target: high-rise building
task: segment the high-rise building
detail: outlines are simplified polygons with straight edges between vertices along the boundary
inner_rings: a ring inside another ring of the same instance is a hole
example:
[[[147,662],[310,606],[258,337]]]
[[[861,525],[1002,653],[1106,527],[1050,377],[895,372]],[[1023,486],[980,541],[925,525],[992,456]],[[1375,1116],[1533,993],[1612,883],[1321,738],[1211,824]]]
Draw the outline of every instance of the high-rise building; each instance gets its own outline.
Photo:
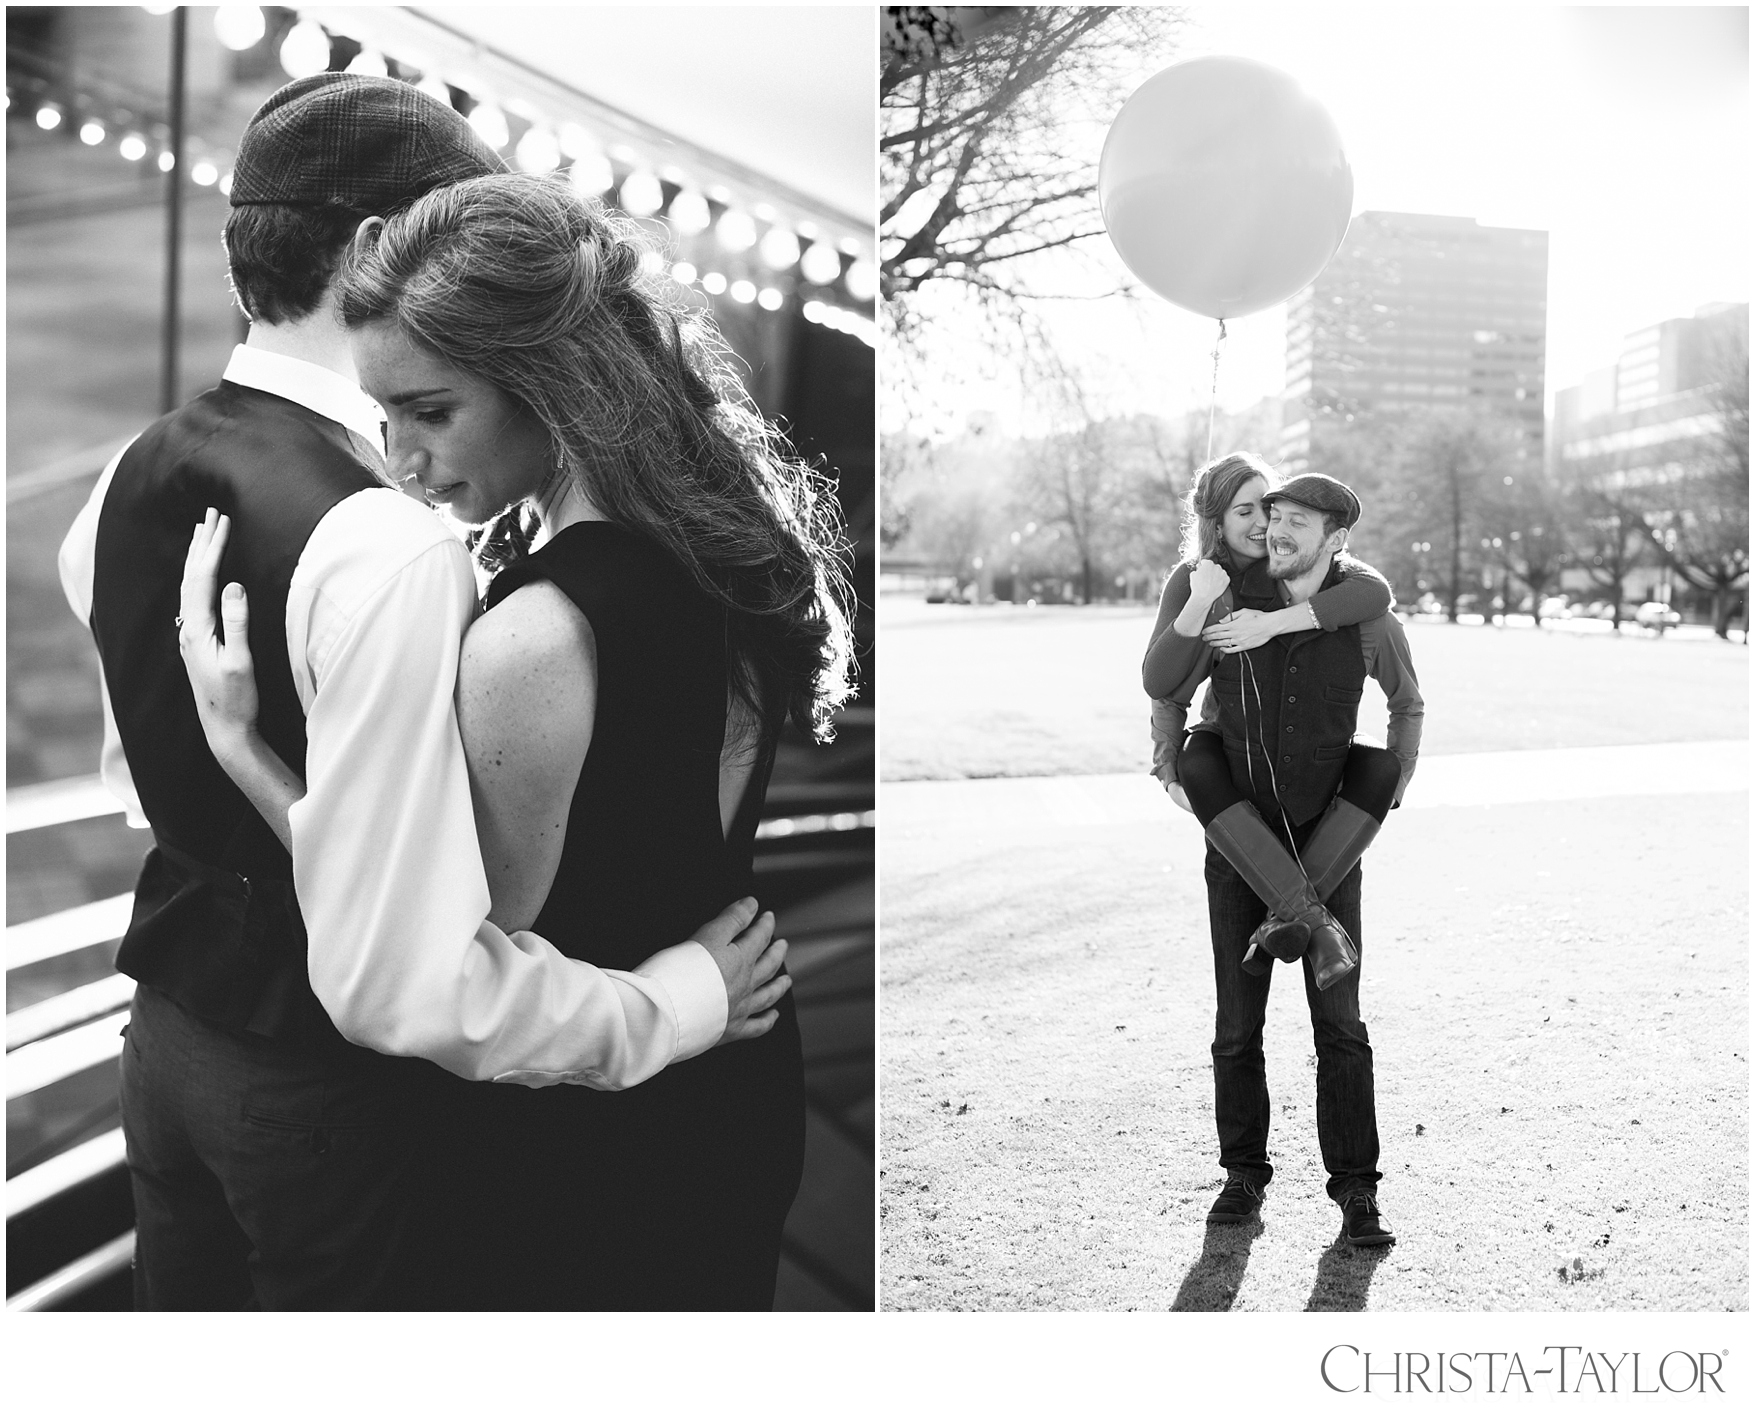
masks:
[[[1626,335],[1616,364],[1588,373],[1581,384],[1557,391],[1548,441],[1551,467],[1564,476],[1583,470],[1610,478],[1616,485],[1635,485],[1672,478],[1700,459],[1699,447],[1723,436],[1723,417],[1714,392],[1727,378],[1739,376],[1739,360],[1748,357],[1748,304],[1715,303],[1701,307],[1693,317],[1670,319]]]
[[[1325,433],[1363,413],[1478,406],[1516,425],[1530,455],[1540,457],[1543,428],[1547,261],[1547,232],[1482,226],[1471,218],[1366,211],[1355,217],[1336,255],[1313,283],[1288,305],[1285,405],[1280,451],[1286,471],[1302,470]]]
[[[1613,405],[1603,411],[1631,411],[1674,394],[1720,381],[1724,371],[1719,365],[1727,344],[1747,322],[1747,306],[1719,303],[1701,307],[1693,317],[1666,320],[1626,336],[1613,371],[1615,392]]]
[[[1727,436],[1736,433],[1726,417],[1736,398],[1726,396],[1726,387],[1747,376],[1749,305],[1718,303],[1700,307],[1694,317],[1667,320],[1625,336],[1616,364],[1590,372],[1580,384],[1558,391],[1547,439],[1550,476],[1563,488],[1587,487],[1605,508],[1627,498],[1667,534],[1671,524],[1692,525],[1717,495],[1688,491],[1689,478],[1717,473],[1724,467]],[[1647,555],[1630,565],[1621,588],[1627,601],[1655,598],[1669,601],[1679,587],[1662,562]],[[1563,580],[1564,587],[1592,593],[1601,587],[1582,566]],[[1661,517],[1666,513],[1676,518],[1666,526]]]

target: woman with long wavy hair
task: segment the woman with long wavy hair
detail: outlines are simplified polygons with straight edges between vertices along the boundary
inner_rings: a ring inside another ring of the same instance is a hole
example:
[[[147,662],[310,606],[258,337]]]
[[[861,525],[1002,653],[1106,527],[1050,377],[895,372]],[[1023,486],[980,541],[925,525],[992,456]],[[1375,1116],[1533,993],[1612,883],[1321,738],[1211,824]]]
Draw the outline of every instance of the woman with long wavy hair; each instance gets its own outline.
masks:
[[[750,893],[752,843],[780,728],[788,718],[819,739],[849,691],[851,658],[840,517],[828,483],[798,460],[752,407],[708,321],[645,273],[639,230],[542,177],[497,174],[438,189],[391,218],[362,224],[333,284],[363,386],[386,411],[389,475],[478,531],[475,553],[492,584],[462,647],[456,700],[497,924],[534,929],[572,957],[626,969],[728,901]],[[444,1165],[446,1304],[494,1309],[765,1309],[771,1307],[782,1224],[803,1170],[802,1054],[791,997],[785,995],[766,1034],[674,1065],[630,1090],[459,1084]]]

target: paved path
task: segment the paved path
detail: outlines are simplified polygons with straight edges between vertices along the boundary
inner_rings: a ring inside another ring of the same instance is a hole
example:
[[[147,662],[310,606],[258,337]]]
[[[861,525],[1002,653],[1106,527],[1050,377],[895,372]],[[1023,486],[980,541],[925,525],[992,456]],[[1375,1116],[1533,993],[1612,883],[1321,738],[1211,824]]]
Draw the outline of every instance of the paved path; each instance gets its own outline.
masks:
[[[1750,782],[1747,740],[1465,754],[1421,758],[1402,808],[1408,809],[1747,791]],[[1142,773],[883,783],[884,830],[959,829],[979,825],[997,828],[1035,829],[1046,819],[1062,825],[1164,821],[1165,794],[1154,778]]]

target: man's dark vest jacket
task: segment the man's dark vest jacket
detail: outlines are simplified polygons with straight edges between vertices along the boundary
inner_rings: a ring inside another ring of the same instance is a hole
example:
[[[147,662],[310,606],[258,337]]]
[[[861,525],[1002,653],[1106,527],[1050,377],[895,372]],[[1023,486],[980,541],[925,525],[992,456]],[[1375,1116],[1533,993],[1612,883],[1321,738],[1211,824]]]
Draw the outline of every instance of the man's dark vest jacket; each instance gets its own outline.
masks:
[[[1277,636],[1247,654],[1223,654],[1217,659],[1210,680],[1233,781],[1269,823],[1279,824],[1282,809],[1292,825],[1300,825],[1324,810],[1338,789],[1355,728],[1365,675],[1359,628],[1355,625],[1328,631],[1317,629]],[[1274,582],[1267,577],[1265,559],[1250,566],[1234,590],[1237,607],[1270,610],[1285,607]],[[1332,566],[1322,588],[1337,582],[1341,573]]]
[[[259,731],[290,768],[303,775],[306,727],[287,655],[285,615],[290,577],[316,524],[341,499],[379,483],[360,461],[343,427],[287,399],[224,382],[153,425],[124,453],[105,496],[98,528],[91,623],[128,766],[155,838],[138,883],[132,918],[117,957],[117,969],[160,990],[209,1023],[279,1039],[349,1050],[315,998],[308,981],[304,927],[293,892],[291,858],[246,798],[228,779],[207,748],[178,648],[179,585],[190,536],[210,505],[233,519],[220,582],[240,581],[249,593],[249,635],[259,694]]]

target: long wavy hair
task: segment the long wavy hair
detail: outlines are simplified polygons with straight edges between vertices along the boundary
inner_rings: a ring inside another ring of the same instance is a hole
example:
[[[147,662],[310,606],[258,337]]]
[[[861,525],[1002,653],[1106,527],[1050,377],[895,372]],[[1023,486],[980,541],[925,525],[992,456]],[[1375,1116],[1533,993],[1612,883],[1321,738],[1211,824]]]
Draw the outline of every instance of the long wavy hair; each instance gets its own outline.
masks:
[[[786,714],[819,740],[830,736],[832,712],[851,692],[846,537],[831,481],[801,461],[754,408],[709,320],[644,273],[645,242],[638,228],[540,175],[506,174],[471,179],[430,192],[347,252],[334,280],[340,317],[349,328],[386,319],[433,356],[487,380],[542,421],[551,439],[554,464],[605,517],[660,544],[730,616],[732,689],[739,702],[764,723]],[[528,543],[527,507],[514,507],[488,534],[483,550],[519,554]]]
[[[1222,534],[1222,519],[1241,487],[1251,478],[1262,477],[1270,490],[1277,482],[1276,473],[1263,458],[1253,452],[1237,452],[1218,458],[1200,469],[1185,500],[1182,522],[1182,562],[1191,566],[1208,557],[1229,569],[1236,568]]]

